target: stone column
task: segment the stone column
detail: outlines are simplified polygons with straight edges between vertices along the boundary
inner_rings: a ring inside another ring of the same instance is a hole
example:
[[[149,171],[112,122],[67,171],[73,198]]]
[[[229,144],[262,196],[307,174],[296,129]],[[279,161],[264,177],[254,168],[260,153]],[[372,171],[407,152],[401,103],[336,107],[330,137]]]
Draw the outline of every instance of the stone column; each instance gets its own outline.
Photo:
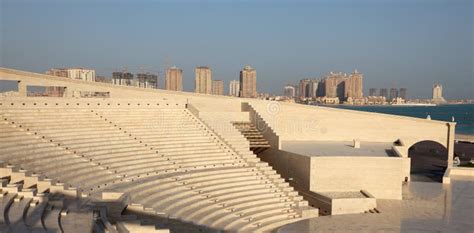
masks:
[[[24,82],[20,81],[18,81],[18,88],[19,96],[22,97],[26,97],[27,95],[27,86]]]
[[[455,131],[455,127],[456,123],[454,122],[449,122],[447,123],[448,127],[447,147],[448,153],[448,168],[451,168],[453,164],[454,154],[454,147]]]

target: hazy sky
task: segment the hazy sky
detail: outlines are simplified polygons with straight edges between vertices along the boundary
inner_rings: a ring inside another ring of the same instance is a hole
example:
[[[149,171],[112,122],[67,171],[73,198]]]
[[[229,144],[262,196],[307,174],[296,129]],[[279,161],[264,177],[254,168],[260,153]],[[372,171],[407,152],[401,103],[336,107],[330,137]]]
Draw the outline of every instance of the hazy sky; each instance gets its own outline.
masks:
[[[297,83],[299,79],[310,77],[320,77],[331,71],[351,72],[355,67],[364,74],[364,87],[366,94],[370,87],[407,87],[409,97],[430,97],[432,85],[437,82],[443,83],[445,98],[474,98],[474,61],[473,28],[474,0],[408,0],[392,1],[388,0],[344,1],[340,0],[314,1],[267,1],[263,0],[245,1],[216,0],[212,1],[119,1],[99,0],[95,1],[57,0],[1,0],[0,66],[42,72],[52,67],[82,66],[96,69],[99,75],[111,76],[111,72],[125,68],[136,73],[142,66],[145,71],[162,71],[166,64],[178,66],[184,70],[184,90],[194,90],[194,66],[207,65],[213,69],[213,79],[225,79],[226,91],[230,80],[238,78],[239,70],[247,63],[257,69],[258,92],[282,93],[282,86],[287,83]]]

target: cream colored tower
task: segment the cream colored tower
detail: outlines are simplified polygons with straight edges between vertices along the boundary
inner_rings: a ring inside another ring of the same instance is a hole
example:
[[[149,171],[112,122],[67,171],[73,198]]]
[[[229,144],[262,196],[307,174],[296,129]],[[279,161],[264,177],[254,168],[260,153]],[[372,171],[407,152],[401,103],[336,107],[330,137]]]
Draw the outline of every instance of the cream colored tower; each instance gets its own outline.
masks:
[[[443,98],[442,93],[442,85],[438,84],[436,84],[433,86],[432,93],[432,99],[434,99],[434,100]]]
[[[195,69],[195,93],[211,94],[212,92],[212,73],[210,68],[205,66],[200,66]]]
[[[240,82],[237,80],[232,80],[231,82],[230,80],[229,89],[229,94],[230,96],[234,96],[238,97],[239,96],[240,86]]]
[[[165,85],[166,90],[182,91],[183,90],[182,85],[182,70],[174,66],[166,70]]]
[[[345,98],[359,99],[363,98],[363,75],[359,72],[356,70],[351,74],[350,74],[346,81],[345,86]]]
[[[433,102],[437,104],[441,104],[446,103],[446,101],[443,96],[442,91],[443,89],[441,84],[436,84],[433,86],[432,93],[432,98]]]
[[[252,66],[246,65],[240,73],[240,97],[249,98],[254,98],[257,96],[256,77],[256,70],[251,67]]]
[[[224,95],[224,81],[222,80],[212,80],[212,94],[217,95]]]

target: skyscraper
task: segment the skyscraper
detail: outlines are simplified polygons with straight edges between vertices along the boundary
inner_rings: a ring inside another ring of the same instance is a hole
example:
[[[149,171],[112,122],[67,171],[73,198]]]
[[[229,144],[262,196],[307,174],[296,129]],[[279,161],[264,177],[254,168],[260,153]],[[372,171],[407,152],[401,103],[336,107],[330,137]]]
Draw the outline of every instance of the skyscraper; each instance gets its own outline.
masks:
[[[346,98],[359,99],[363,98],[363,75],[355,69],[353,73],[352,72],[346,80],[345,79],[344,94],[345,92],[344,97]]]
[[[311,87],[310,94],[312,98],[316,98],[318,93],[319,83],[319,81],[314,79],[313,78],[310,82]]]
[[[284,88],[284,96],[290,97],[292,98],[296,96],[296,90],[295,86],[291,85],[285,85]]]
[[[195,93],[211,94],[212,92],[212,84],[211,69],[208,67],[204,66],[200,66],[195,69]]]
[[[434,85],[432,89],[432,98],[435,103],[444,103],[447,101],[444,98],[442,93],[443,89],[442,85],[437,83],[437,84]]]
[[[212,80],[212,94],[217,95],[224,95],[224,81],[222,80]]]
[[[229,89],[229,94],[230,96],[234,96],[238,97],[239,96],[240,86],[240,82],[237,80],[232,80],[231,82],[230,80]]]
[[[301,79],[299,83],[299,97],[302,99],[310,97],[311,88],[310,84],[310,80],[308,79]]]
[[[135,76],[137,76],[138,82],[138,86],[144,88],[158,88],[158,76],[154,74],[146,73],[139,73]]]
[[[299,83],[299,97],[302,98],[313,98],[317,96],[319,81],[314,79],[301,79]]]
[[[405,88],[400,88],[399,91],[399,97],[400,97],[405,100],[406,100],[407,96],[407,89]]]
[[[181,91],[183,90],[182,85],[182,70],[174,66],[172,67],[167,69],[166,71],[165,84],[165,88],[166,90]]]
[[[133,75],[133,74],[129,72],[124,71],[122,72],[113,72],[112,75],[112,80],[113,84],[117,85],[121,85],[128,86],[132,85]]]
[[[442,85],[438,84],[435,84],[432,89],[432,99],[438,99],[442,98]]]
[[[249,98],[254,98],[257,96],[256,77],[256,70],[251,67],[252,66],[246,65],[240,72],[240,97]]]
[[[324,89],[324,96],[328,97],[329,98],[339,98],[341,101],[344,100],[346,94],[345,87],[346,82],[347,78],[347,74],[343,74],[342,72],[334,73],[336,72],[331,72],[322,80]]]
[[[381,88],[379,91],[379,96],[380,96],[388,98],[388,93],[386,88]]]
[[[377,94],[376,95],[377,91],[377,88],[370,88],[369,91],[369,96],[376,96]]]
[[[391,88],[390,91],[390,99],[393,100],[397,98],[398,96],[399,98],[398,93],[398,89],[396,88]]]

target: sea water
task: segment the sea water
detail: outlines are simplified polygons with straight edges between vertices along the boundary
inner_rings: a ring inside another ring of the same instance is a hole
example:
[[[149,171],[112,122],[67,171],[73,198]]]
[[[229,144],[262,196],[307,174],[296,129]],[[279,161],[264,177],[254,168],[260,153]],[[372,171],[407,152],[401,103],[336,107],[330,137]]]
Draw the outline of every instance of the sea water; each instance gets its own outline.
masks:
[[[474,104],[451,104],[449,105],[425,106],[398,106],[394,105],[382,106],[360,106],[340,105],[336,107],[354,110],[373,112],[390,114],[408,116],[422,118],[427,118],[428,116],[433,120],[450,121],[454,120],[456,123],[456,133],[461,134],[474,135]]]

